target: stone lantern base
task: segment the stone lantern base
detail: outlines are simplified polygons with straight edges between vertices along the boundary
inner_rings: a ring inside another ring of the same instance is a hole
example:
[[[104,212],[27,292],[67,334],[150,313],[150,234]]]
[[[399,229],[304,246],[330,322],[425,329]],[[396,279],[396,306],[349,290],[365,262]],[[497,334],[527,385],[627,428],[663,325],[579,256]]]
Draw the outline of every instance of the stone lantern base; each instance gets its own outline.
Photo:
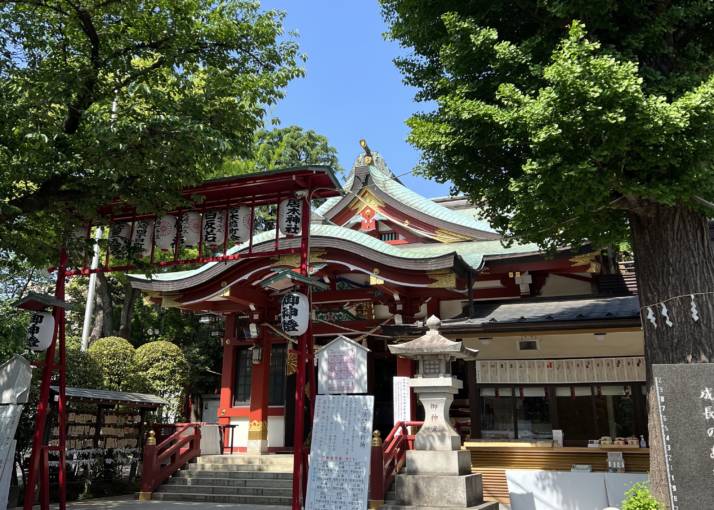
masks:
[[[480,474],[472,474],[470,454],[468,451],[426,451],[412,450],[407,452],[406,473],[397,476],[395,482],[396,501],[385,504],[381,509],[388,510],[454,510],[458,509],[487,510],[498,510],[499,506],[497,502],[484,503],[483,498],[482,478]]]

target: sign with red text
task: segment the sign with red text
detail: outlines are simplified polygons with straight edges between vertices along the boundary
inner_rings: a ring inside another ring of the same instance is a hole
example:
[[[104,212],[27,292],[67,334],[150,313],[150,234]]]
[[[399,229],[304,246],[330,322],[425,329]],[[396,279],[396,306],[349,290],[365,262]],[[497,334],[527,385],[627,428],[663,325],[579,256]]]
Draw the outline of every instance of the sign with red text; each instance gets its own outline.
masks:
[[[369,349],[354,341],[343,336],[339,336],[319,350],[318,356],[318,394],[344,394],[367,393],[367,355]]]

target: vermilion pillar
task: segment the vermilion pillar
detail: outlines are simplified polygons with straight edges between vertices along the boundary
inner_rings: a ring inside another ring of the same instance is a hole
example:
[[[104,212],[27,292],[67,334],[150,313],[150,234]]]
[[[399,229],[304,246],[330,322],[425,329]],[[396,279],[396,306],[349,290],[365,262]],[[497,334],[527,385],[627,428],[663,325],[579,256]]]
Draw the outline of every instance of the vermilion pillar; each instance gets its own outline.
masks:
[[[260,346],[262,350],[261,362],[252,364],[251,381],[251,392],[249,416],[248,444],[247,449],[248,453],[267,453],[268,449],[267,435],[268,431],[269,376],[271,345],[270,341],[264,337],[262,337],[256,340],[256,347]]]
[[[221,376],[221,387],[218,414],[218,423],[221,425],[230,425],[230,418],[227,413],[232,406],[233,396],[233,386],[235,366],[235,347],[232,343],[235,331],[236,321],[235,314],[228,314],[225,319],[225,326],[223,342],[223,358]],[[224,430],[224,444],[232,449],[233,445],[229,443],[232,436],[228,428]]]

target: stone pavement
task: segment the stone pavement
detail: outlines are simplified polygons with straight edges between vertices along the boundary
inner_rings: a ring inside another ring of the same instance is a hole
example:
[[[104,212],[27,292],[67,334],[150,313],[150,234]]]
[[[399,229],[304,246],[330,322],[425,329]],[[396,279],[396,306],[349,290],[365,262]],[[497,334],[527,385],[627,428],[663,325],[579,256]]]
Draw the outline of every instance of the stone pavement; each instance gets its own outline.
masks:
[[[228,510],[287,510],[291,507],[282,506],[262,505],[258,507],[254,505],[234,504],[222,504],[199,502],[180,502],[158,501],[138,501],[135,496],[120,496],[109,498],[100,498],[87,500],[79,502],[72,502],[67,504],[67,510],[180,510],[196,510],[203,509]],[[55,510],[59,507],[51,504],[50,509]],[[39,510],[40,506],[35,506],[34,509]]]

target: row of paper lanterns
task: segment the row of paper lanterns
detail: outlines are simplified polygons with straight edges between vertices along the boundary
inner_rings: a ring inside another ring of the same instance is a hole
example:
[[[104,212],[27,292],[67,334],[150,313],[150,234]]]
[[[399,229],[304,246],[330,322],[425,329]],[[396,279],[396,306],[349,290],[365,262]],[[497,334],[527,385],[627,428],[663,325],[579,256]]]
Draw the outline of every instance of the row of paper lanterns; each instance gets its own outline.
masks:
[[[172,249],[178,237],[181,247],[197,247],[202,240],[204,246],[214,249],[222,247],[226,244],[230,246],[246,242],[251,234],[251,207],[241,206],[227,209],[211,210],[203,212],[190,211],[178,216],[168,214],[156,219],[148,219],[138,220],[133,223],[133,231],[131,222],[117,222],[110,227],[109,248],[113,254],[124,254],[127,248],[127,241],[131,239],[130,245],[134,253],[149,257],[152,247],[152,231],[154,244],[162,251],[167,251]],[[302,234],[302,203],[300,199],[292,198],[281,201],[279,209],[278,226],[282,234],[292,236]]]

